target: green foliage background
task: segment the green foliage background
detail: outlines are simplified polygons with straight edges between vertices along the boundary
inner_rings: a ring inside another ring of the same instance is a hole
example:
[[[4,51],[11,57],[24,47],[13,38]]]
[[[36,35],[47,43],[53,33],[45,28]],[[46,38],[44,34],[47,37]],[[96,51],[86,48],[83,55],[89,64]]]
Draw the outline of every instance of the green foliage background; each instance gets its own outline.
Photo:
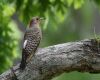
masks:
[[[43,23],[41,29],[42,27],[43,35],[43,39],[41,43],[41,47],[62,43],[70,41],[74,41],[79,40],[86,38],[90,38],[95,35],[94,34],[91,30],[93,28],[94,18],[93,16],[94,14],[95,9],[97,9],[99,13],[100,1],[100,0],[0,0],[0,73],[4,72],[4,71],[12,66],[14,60],[20,58],[21,54],[21,45],[20,45],[24,31],[20,29],[23,27],[23,29],[26,27],[29,22],[30,19],[34,16],[41,16],[46,18],[45,22]],[[100,79],[99,74],[80,73],[78,72],[73,72],[69,73],[65,73],[60,76],[53,79],[54,80],[98,80]],[[22,25],[23,23],[24,27],[22,26],[21,28],[18,24],[18,20]],[[17,17],[17,18],[15,17],[14,19],[13,17],[16,13]]]

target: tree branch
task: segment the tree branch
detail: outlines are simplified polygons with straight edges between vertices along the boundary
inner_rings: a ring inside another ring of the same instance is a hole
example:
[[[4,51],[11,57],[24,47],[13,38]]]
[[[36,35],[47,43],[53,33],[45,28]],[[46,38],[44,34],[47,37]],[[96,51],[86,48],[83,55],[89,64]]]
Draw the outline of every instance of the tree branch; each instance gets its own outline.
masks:
[[[25,70],[23,71],[21,71],[17,68],[19,68],[19,64],[15,66],[13,66],[13,68],[18,79],[21,80],[49,80],[53,78],[51,77],[57,76],[62,73],[65,72],[77,71],[84,72],[96,73],[100,73],[100,41],[99,41],[95,39],[87,39],[89,40],[85,40],[77,42],[72,42],[56,45],[41,49],[37,51],[35,55],[27,66]],[[10,71],[12,70],[9,70],[0,75],[0,80],[12,80],[10,79],[14,76],[12,72]]]
[[[17,26],[21,32],[25,32],[26,28],[25,30],[25,25],[20,21],[16,12],[10,17],[16,22]]]

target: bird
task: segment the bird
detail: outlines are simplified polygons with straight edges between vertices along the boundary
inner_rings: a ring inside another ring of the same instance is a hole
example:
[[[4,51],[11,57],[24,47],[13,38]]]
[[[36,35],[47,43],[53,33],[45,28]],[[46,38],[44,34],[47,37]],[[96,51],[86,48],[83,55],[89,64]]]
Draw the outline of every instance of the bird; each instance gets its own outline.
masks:
[[[40,24],[43,19],[44,18],[36,17],[38,16],[34,17],[30,20],[28,28],[27,28],[25,33],[24,36],[23,42],[22,53],[22,57],[20,65],[20,69],[23,70],[24,70],[26,66],[30,61],[32,57],[32,55],[33,57],[39,45],[42,38],[42,32],[40,26]]]

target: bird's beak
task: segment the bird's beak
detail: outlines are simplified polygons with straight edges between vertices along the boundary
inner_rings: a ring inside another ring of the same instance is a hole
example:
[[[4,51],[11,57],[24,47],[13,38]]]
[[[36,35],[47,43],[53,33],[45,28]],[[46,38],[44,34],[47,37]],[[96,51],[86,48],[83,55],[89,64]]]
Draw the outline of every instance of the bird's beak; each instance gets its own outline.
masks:
[[[40,20],[43,21],[46,19],[42,17],[41,16]]]

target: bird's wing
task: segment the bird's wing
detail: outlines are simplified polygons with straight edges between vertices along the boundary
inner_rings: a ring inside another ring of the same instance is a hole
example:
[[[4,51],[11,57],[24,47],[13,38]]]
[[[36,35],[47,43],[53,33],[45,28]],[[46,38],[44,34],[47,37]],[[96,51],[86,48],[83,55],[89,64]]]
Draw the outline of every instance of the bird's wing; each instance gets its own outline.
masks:
[[[24,39],[23,47],[22,56],[24,55],[28,56],[26,57],[28,60],[28,57],[33,56],[36,51],[38,46],[39,46],[40,42],[40,38],[36,36],[38,35],[34,34],[31,36],[27,36],[27,34],[26,32]]]
[[[39,45],[41,38],[42,37],[38,37],[39,35],[35,33],[32,31],[33,32],[29,31],[27,32],[26,32],[24,36],[24,40],[22,52],[22,58],[21,65],[20,65],[22,69],[24,69],[26,65],[30,60],[35,53]]]

